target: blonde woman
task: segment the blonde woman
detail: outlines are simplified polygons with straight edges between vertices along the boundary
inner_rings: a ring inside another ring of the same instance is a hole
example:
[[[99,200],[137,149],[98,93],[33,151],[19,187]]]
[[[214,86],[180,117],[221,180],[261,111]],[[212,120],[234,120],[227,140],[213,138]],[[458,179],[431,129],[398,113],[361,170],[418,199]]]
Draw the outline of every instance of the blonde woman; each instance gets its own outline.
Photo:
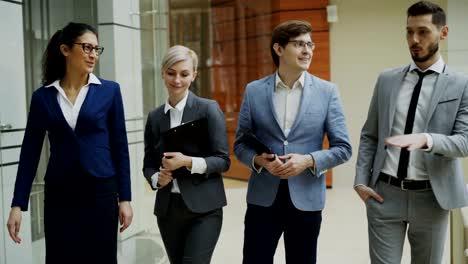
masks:
[[[221,173],[228,170],[230,163],[228,152],[228,143],[224,116],[216,101],[198,97],[189,90],[190,85],[196,79],[198,58],[195,52],[184,46],[173,46],[166,53],[162,63],[162,75],[168,94],[168,99],[165,103],[149,113],[145,130],[145,140],[144,175],[150,184],[157,192],[154,212],[169,259],[172,264],[183,263],[210,263],[213,252],[219,236],[222,224],[222,207],[226,205],[226,198]],[[200,140],[206,140],[206,146],[191,155],[181,152],[164,152],[162,139],[165,132],[170,129],[185,123],[206,119],[207,127],[206,135],[198,136]],[[177,169],[177,178],[174,176]]]

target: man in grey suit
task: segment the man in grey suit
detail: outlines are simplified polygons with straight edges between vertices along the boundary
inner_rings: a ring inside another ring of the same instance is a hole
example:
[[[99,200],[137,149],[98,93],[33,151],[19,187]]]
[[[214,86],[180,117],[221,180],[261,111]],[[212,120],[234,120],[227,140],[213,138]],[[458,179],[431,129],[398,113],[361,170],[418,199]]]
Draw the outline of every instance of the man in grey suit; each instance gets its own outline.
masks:
[[[278,71],[266,77],[248,84],[244,96],[241,108],[234,150],[239,160],[252,169],[248,186],[247,201],[248,205],[245,220],[243,264],[272,264],[279,238],[283,233],[284,237],[287,264],[311,264],[316,262],[316,249],[322,217],[321,213],[325,203],[325,171],[346,162],[352,155],[342,107],[336,85],[307,73],[311,62],[315,45],[312,41],[310,24],[303,21],[285,21],[273,30],[271,42],[271,54]],[[271,153],[258,153],[254,146],[243,140],[245,134],[253,134],[264,144],[271,149]],[[325,133],[329,141],[329,149],[322,149]]]
[[[379,76],[370,105],[367,119],[362,129],[356,168],[355,189],[366,205],[368,221],[369,242],[371,263],[400,263],[406,232],[410,243],[412,263],[441,263],[447,231],[449,209],[468,206],[468,194],[466,190],[459,158],[468,156],[468,77],[452,72],[444,62],[439,52],[439,43],[449,36],[445,13],[438,5],[425,1],[421,1],[408,8],[407,15],[407,41],[413,62],[407,66],[386,71]]]

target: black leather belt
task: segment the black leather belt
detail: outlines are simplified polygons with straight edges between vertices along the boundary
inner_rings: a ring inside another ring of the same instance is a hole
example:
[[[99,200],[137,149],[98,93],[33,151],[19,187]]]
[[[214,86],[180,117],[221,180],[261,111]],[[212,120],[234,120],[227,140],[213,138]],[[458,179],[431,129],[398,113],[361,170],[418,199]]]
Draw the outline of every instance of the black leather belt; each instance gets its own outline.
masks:
[[[381,172],[379,176],[378,180],[394,186],[398,187],[403,190],[422,190],[431,189],[431,185],[429,180],[402,180],[398,178],[389,175],[385,173]]]

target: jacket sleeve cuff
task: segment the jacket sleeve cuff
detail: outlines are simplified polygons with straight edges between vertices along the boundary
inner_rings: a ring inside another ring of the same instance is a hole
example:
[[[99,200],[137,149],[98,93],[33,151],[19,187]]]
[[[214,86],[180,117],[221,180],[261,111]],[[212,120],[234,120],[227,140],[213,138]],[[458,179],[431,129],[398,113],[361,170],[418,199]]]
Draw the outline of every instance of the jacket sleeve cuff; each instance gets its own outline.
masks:
[[[119,202],[126,201],[131,201],[131,194],[128,192],[120,192],[119,195]]]
[[[251,168],[258,174],[260,174],[263,169],[264,168],[260,166],[259,165],[257,169],[257,166],[255,164],[255,157],[258,155],[254,155],[252,158]]]
[[[159,174],[159,172],[157,172],[151,176],[151,184],[154,189],[160,189],[161,187],[158,182]]]
[[[352,187],[355,189],[356,187],[363,186],[367,186],[364,184],[356,184]]]
[[[423,151],[430,152],[432,150],[433,144],[433,139],[431,135],[427,133],[422,133],[425,135],[427,142],[427,148],[422,149]]]
[[[28,203],[24,204],[21,204],[17,202],[13,201],[11,205],[11,208],[16,207],[20,207],[21,211],[28,211]]]
[[[313,163],[312,167],[309,167],[308,169],[313,176],[316,176],[316,171],[315,160],[312,154],[309,153],[310,157],[311,156]]]
[[[314,164],[312,168],[309,168],[310,171],[314,176],[319,177],[323,174],[327,172],[327,169],[322,169],[320,166],[320,156],[318,152],[314,152],[316,153],[309,153],[309,154],[312,158],[314,162]]]

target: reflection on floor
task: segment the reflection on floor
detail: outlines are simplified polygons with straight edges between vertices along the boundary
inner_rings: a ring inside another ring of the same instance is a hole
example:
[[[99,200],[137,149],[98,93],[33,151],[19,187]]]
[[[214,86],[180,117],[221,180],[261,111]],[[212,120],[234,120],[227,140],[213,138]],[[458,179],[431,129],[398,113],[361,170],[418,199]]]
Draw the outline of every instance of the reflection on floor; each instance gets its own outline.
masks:
[[[352,189],[351,184],[337,185],[327,191],[327,203],[323,215],[323,220],[319,239],[318,258],[317,263],[324,264],[357,264],[370,263],[368,255],[367,222],[364,206]],[[237,264],[242,263],[243,221],[246,205],[245,199],[246,195],[246,183],[228,179],[225,182],[228,205],[224,209],[224,218],[222,230],[212,261],[213,264]],[[122,242],[119,246],[119,264],[168,264],[159,232],[155,222],[154,229]],[[274,264],[285,264],[283,241],[281,240],[278,244]],[[406,241],[402,263],[410,263],[408,242]],[[447,239],[443,264],[449,263],[449,243]]]
[[[224,208],[224,217],[223,228],[212,263],[241,263],[241,252],[238,248],[242,248],[242,237],[243,223],[242,217],[245,210],[245,194],[247,183],[248,182],[225,178],[224,182],[230,204]],[[169,264],[157,226],[155,221],[154,228],[146,232],[141,233],[134,237],[121,242],[118,249],[120,264]],[[230,262],[228,255],[234,254],[233,262]],[[231,250],[230,247],[235,244],[236,249]],[[242,229],[235,228],[240,224]],[[235,238],[236,242],[231,238]],[[155,203],[150,201],[149,203]]]
[[[141,233],[134,237],[130,239],[124,241],[119,244],[118,253],[118,263],[123,264],[127,264],[133,263],[138,264],[170,264],[165,253],[159,231],[154,230],[151,232],[147,232]]]

